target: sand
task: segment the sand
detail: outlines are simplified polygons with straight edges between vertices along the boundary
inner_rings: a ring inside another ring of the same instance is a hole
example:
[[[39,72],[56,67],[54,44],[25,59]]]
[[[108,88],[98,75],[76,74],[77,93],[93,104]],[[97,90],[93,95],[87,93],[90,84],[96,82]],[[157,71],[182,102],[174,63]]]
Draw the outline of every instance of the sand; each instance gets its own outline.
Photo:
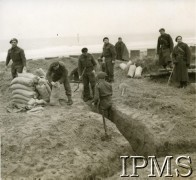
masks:
[[[101,139],[104,135],[102,120],[101,116],[92,112],[89,106],[80,99],[82,88],[72,95],[74,103],[72,107],[65,105],[66,97],[62,88],[62,94],[63,104],[59,107],[53,107],[47,106],[43,112],[30,114],[24,113],[8,113],[5,106],[9,105],[11,91],[9,89],[9,83],[11,79],[10,71],[0,74],[0,88],[1,92],[0,96],[1,100],[0,109],[0,119],[2,142],[2,179],[26,179],[41,178],[41,180],[58,179],[92,179],[119,178],[119,173],[121,166],[119,155],[132,155],[138,152],[133,152],[131,145],[120,133],[114,124],[107,120],[107,124],[109,132],[112,137],[111,141],[102,141]],[[144,111],[150,114],[154,117],[153,121],[148,121],[148,126],[152,128],[156,135],[165,136],[174,140],[183,141],[186,136],[194,137],[195,133],[195,95],[190,93],[188,89],[178,89],[174,86],[166,87],[166,83],[165,79],[153,81],[149,79],[128,79],[125,73],[120,70],[117,63],[115,69],[115,74],[116,80],[113,85],[114,93],[114,100],[116,104],[124,106],[131,109],[133,108],[139,112]],[[28,61],[27,64],[31,72],[40,67],[46,70],[51,62],[57,59],[51,60]],[[70,73],[73,68],[77,66],[77,59],[71,58],[62,58],[59,60],[64,61]],[[127,83],[129,88],[123,97],[120,96],[119,83]],[[4,64],[0,64],[1,70]],[[75,85],[72,85],[72,89],[75,89]]]

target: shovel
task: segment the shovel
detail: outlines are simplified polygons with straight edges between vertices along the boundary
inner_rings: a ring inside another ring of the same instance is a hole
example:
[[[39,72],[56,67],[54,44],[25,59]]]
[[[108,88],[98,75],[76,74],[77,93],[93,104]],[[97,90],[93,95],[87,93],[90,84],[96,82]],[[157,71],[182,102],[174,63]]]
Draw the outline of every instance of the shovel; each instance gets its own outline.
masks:
[[[167,84],[168,87],[170,83],[171,82],[171,78],[173,74],[174,68],[175,70],[175,64],[172,69],[172,71],[169,77]]]
[[[79,86],[81,82],[81,81],[80,79],[77,86],[77,88],[73,91],[76,92],[79,88]],[[83,70],[82,74],[81,75],[81,80],[82,78],[86,69],[86,66]]]
[[[103,126],[104,125],[105,136],[102,136],[101,139],[102,141],[106,141],[111,139],[111,135],[110,137],[107,133],[107,128],[104,114],[104,110],[102,110]]]

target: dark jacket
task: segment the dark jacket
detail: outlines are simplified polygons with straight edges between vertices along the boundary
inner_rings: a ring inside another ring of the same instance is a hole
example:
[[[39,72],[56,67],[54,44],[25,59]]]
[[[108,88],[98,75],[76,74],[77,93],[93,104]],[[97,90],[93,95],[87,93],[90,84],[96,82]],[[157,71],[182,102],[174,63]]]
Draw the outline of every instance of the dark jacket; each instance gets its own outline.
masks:
[[[186,44],[182,42],[182,43],[177,44],[174,48],[172,55],[173,63],[176,65],[174,71],[174,77],[176,81],[188,81],[188,72],[187,68],[190,64],[191,57],[191,53],[190,49],[187,44]]]
[[[173,41],[170,35],[165,33],[166,34],[162,34],[164,35],[159,36],[157,44],[157,53],[160,54],[161,52],[161,50],[166,49],[170,49],[170,53],[172,53],[174,44],[173,45]]]
[[[95,86],[95,90],[94,99],[95,104],[99,102],[100,100],[100,104],[99,105],[101,109],[106,109],[110,107],[111,107],[112,103],[112,93],[113,95],[112,87],[111,83],[106,82],[104,79],[100,79]]]
[[[116,58],[116,59],[121,60],[129,60],[129,53],[127,48],[125,44],[123,43],[125,42],[117,42],[115,45],[116,55],[117,53]]]
[[[22,66],[26,66],[26,60],[24,52],[24,50],[19,47],[16,46],[16,47],[9,49],[8,52],[6,60],[6,66],[8,65],[11,59],[12,59],[14,67],[16,65]]]
[[[103,51],[101,57],[105,57],[107,59],[111,59],[113,62],[116,58],[116,51],[114,45],[113,45],[109,43],[108,44],[104,44],[103,49]]]
[[[94,58],[91,54],[87,53],[87,55],[82,54],[79,58],[78,63],[78,72],[80,76],[81,76],[84,70],[85,67],[85,72],[83,73],[91,73],[94,69],[95,71],[95,68],[97,64]]]
[[[54,81],[60,81],[58,82],[63,83],[68,77],[68,71],[65,66],[62,62],[59,62],[59,68],[56,70],[53,69],[54,65],[55,67],[56,62],[55,62],[51,64],[49,68],[46,76],[50,83],[52,81],[56,82]]]

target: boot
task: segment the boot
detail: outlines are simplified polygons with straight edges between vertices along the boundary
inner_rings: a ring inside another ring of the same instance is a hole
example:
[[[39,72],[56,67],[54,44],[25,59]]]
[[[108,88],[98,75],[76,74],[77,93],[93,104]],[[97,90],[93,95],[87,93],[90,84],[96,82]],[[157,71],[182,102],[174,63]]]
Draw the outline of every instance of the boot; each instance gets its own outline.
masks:
[[[73,103],[71,96],[67,96],[68,100],[67,105],[72,105]]]
[[[180,81],[180,86],[179,84],[178,88],[183,88],[183,83],[184,82]]]

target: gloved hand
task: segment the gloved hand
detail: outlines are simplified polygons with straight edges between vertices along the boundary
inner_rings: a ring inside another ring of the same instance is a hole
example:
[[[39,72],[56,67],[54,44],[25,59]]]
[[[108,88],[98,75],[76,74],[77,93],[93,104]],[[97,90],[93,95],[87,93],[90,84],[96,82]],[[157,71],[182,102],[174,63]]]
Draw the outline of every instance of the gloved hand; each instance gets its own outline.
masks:
[[[115,62],[115,60],[112,60],[112,64],[116,63]]]

